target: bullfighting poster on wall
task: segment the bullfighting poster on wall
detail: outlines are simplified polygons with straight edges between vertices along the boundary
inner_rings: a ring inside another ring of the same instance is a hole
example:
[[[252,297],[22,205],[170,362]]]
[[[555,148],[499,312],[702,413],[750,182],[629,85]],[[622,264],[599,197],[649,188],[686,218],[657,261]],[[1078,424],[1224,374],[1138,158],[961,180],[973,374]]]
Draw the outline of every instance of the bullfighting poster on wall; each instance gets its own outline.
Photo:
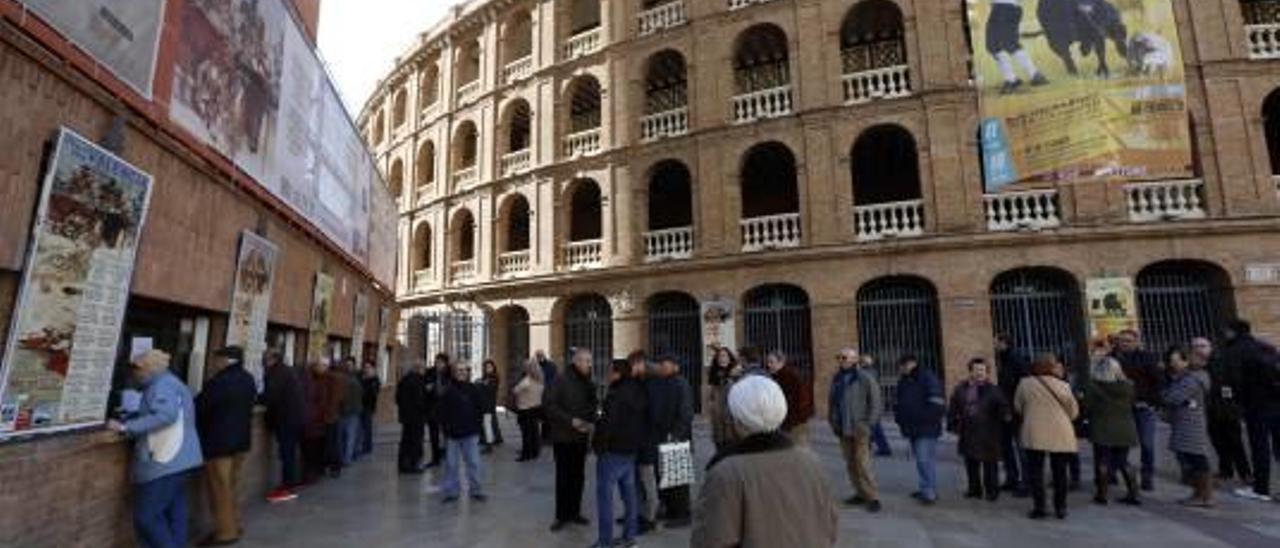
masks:
[[[1090,278],[1086,284],[1087,315],[1091,339],[1110,336],[1127,329],[1138,330],[1137,302],[1134,283],[1131,278],[1117,277],[1115,278]]]
[[[1192,156],[1183,62],[1177,28],[1170,0],[968,0],[975,85],[978,90],[981,118],[979,134],[986,190],[992,193],[1014,183],[1042,181],[1071,182],[1114,178],[1137,179],[1185,176],[1191,171]]]
[[[365,292],[361,291],[357,293],[354,301],[352,342],[350,354],[358,367],[362,367],[364,362],[364,342],[366,325],[368,317],[368,297]]]
[[[153,178],[66,128],[60,131],[38,205],[23,280],[3,360],[0,384],[0,438],[27,431],[58,430],[100,424],[105,416],[138,245],[150,199]]]
[[[315,283],[310,318],[306,359],[308,363],[318,362],[326,356],[326,352],[330,322],[331,322],[334,281],[333,277],[324,273],[316,272]]]
[[[151,98],[154,72],[165,5],[165,0],[20,0],[23,4],[89,54],[116,76],[145,97]]]
[[[242,231],[232,296],[226,345],[238,345],[244,349],[244,367],[253,375],[260,391],[263,386],[263,354],[267,347],[267,327],[274,275],[278,251],[277,246],[268,240],[248,231]]]
[[[718,348],[725,347],[736,353],[737,351],[734,316],[735,305],[733,301],[728,299],[712,299],[701,303],[701,323],[704,348],[703,363],[712,363],[714,359],[714,354]]]

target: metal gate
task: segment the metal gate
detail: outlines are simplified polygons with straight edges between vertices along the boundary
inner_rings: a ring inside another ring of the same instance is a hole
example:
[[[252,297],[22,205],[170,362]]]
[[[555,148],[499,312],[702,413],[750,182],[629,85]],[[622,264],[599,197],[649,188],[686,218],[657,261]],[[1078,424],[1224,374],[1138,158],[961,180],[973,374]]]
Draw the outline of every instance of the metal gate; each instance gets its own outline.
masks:
[[[527,312],[523,307],[513,306],[505,309],[505,323],[506,341],[505,356],[507,367],[505,378],[507,391],[517,383],[522,376],[526,360],[531,356],[529,340],[529,317]]]
[[[702,400],[701,396],[703,366],[700,307],[696,299],[686,294],[677,292],[668,292],[653,296],[648,302],[648,351],[655,359],[665,354],[670,354],[676,357],[681,367],[681,372],[693,389],[695,413],[700,413]]]
[[[565,369],[572,367],[572,355],[577,348],[585,348],[590,350],[593,358],[593,377],[600,386],[602,396],[613,356],[612,343],[612,310],[606,299],[598,295],[584,295],[572,299],[567,305],[564,326]]]
[[[786,355],[789,366],[796,368],[806,382],[813,385],[813,361],[810,308],[808,295],[801,289],[791,285],[764,285],[749,291],[744,299],[744,329],[747,345],[757,347],[766,353],[771,351],[780,350]]]
[[[1016,351],[1029,358],[1045,352],[1051,352],[1073,369],[1086,366],[1084,321],[1079,288],[1073,277],[1065,272],[1049,268],[1025,268],[1006,272],[996,277],[991,286],[991,304],[994,333],[1009,335]]]
[[[944,371],[938,305],[936,291],[928,281],[912,277],[890,277],[871,281],[859,291],[857,301],[860,352],[874,357],[886,408],[893,409],[896,403],[896,390],[899,375],[895,363],[904,355],[915,355],[920,366],[931,370],[942,378]]]
[[[1234,314],[1234,304],[1226,273],[1213,265],[1190,261],[1167,261],[1148,266],[1139,273],[1136,284],[1140,330],[1147,349],[1156,352],[1162,352],[1174,345],[1187,345],[1193,336],[1214,338],[1219,335],[1227,318]]]

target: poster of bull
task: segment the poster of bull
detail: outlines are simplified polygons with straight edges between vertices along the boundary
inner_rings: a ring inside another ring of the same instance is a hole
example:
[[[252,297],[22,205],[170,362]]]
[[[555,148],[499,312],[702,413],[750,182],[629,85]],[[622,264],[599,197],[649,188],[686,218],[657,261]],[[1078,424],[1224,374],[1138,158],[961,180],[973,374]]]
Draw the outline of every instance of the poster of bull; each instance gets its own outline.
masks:
[[[233,288],[226,344],[240,346],[245,350],[244,365],[254,377],[260,391],[263,386],[263,369],[262,358],[267,346],[267,327],[275,268],[278,254],[277,246],[268,240],[248,231],[242,232]]]
[[[145,97],[151,98],[154,71],[164,10],[164,0],[20,0],[23,4],[77,45],[90,54],[117,77]]]
[[[60,131],[38,205],[23,280],[0,372],[0,438],[26,431],[66,429],[100,423],[105,416],[138,244],[149,205],[152,177],[65,128]]]
[[[1090,278],[1086,283],[1087,315],[1091,339],[1108,337],[1127,329],[1138,330],[1138,319],[1135,287],[1132,278]]]
[[[979,130],[986,190],[992,192],[1022,182],[1066,182],[1114,179],[1139,179],[1184,176],[1191,171],[1192,159],[1182,53],[1174,14],[1169,0],[968,0],[968,14],[974,51],[974,79],[979,92],[981,119]]]
[[[334,281],[333,277],[323,273],[317,272],[315,278],[315,285],[310,317],[306,358],[308,363],[318,362],[326,356],[329,328],[332,316]]]

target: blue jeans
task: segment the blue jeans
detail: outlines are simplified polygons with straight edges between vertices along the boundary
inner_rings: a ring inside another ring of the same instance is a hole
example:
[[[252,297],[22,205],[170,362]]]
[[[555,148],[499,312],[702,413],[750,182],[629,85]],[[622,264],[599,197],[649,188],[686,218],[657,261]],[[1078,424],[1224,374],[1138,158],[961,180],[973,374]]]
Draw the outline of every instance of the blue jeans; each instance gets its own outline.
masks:
[[[891,448],[881,422],[877,421],[873,426],[872,433],[872,443],[874,444],[877,455],[887,456],[891,454]]]
[[[460,461],[465,461],[466,471],[470,495],[474,496],[482,494],[480,476],[479,435],[474,435],[469,437],[459,438],[446,438],[445,474],[442,483],[443,493],[446,498],[455,498],[460,495],[461,487],[461,474],[459,469]]]
[[[924,499],[931,500],[936,500],[937,496],[936,463],[936,450],[938,438],[928,437],[918,437],[910,440],[919,479],[918,489]]]
[[[140,545],[146,548],[181,548],[187,545],[188,523],[186,492],[185,488],[188,472],[183,472],[163,477],[134,486],[134,524]]]
[[[1140,448],[1141,477],[1144,484],[1153,481],[1155,470],[1155,437],[1158,418],[1153,408],[1146,406],[1134,408],[1134,416],[1138,433]]]
[[[357,450],[358,455],[364,455],[372,453],[373,443],[373,414],[365,412],[360,415],[360,444],[358,452]]]
[[[596,469],[596,498],[598,529],[598,546],[610,546],[613,541],[614,514],[613,509],[613,488],[615,484],[619,487],[624,505],[625,519],[623,538],[629,540],[635,538],[638,526],[637,517],[638,506],[635,480],[636,474],[636,455],[606,453],[597,456]]]
[[[352,415],[348,416],[344,416],[340,419],[339,426],[340,434],[341,462],[344,466],[349,465],[354,460],[359,439],[360,421],[360,415]]]

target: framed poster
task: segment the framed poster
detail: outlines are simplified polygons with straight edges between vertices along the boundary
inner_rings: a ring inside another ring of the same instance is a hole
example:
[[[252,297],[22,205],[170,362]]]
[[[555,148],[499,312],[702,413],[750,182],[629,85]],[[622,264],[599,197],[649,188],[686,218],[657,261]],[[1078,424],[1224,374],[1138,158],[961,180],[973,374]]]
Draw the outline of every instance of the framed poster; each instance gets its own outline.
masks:
[[[728,347],[736,355],[737,351],[734,316],[735,304],[732,300],[724,299],[704,301],[701,306],[701,314],[704,348],[703,363],[709,364],[713,362],[715,349],[722,347]]]
[[[390,329],[391,310],[389,306],[380,306],[379,315],[377,349],[376,359],[379,378],[386,382],[388,378],[389,353],[386,348]]]
[[[233,288],[226,345],[238,345],[244,349],[244,363],[246,370],[252,374],[260,391],[263,386],[263,354],[267,347],[267,325],[278,249],[275,244],[249,231],[242,231]]]
[[[363,367],[363,359],[365,328],[368,317],[368,297],[365,292],[359,291],[355,298],[353,317],[352,344],[350,355],[354,360],[357,368]]]
[[[308,345],[306,357],[308,363],[315,363],[326,357],[329,327],[331,319],[334,278],[324,273],[317,272],[315,278],[315,285],[311,310],[308,338]]]
[[[137,250],[151,196],[152,177],[65,127],[58,134],[53,157],[42,187],[21,288],[0,374],[0,439],[18,432],[58,430],[100,424],[105,416]]]
[[[1136,293],[1132,278],[1116,277],[1118,278],[1090,278],[1086,284],[1087,314],[1091,339],[1110,336],[1126,329],[1138,330],[1138,319],[1136,307]]]

